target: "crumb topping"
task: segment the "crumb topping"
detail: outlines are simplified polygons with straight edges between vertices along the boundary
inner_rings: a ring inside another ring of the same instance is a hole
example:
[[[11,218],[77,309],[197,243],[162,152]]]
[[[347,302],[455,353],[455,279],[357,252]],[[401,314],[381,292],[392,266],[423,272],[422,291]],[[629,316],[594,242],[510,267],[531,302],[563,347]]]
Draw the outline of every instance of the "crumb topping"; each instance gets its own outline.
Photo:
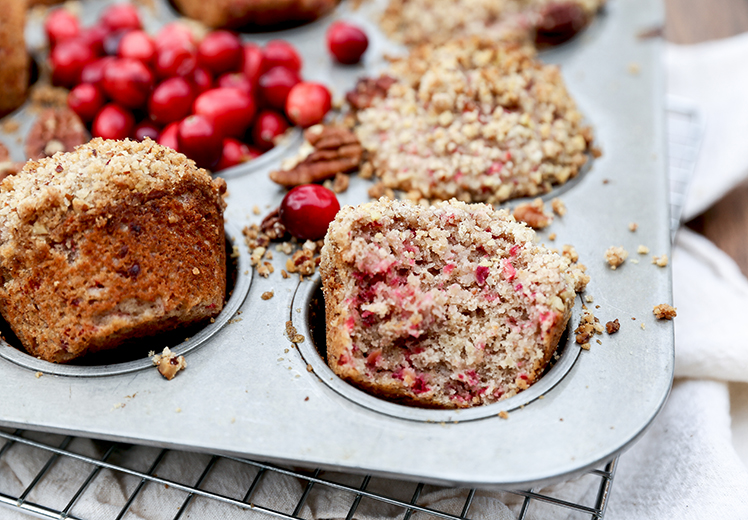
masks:
[[[167,347],[165,347],[161,354],[153,355],[152,358],[153,365],[157,366],[160,374],[168,380],[172,380],[177,374],[179,372],[187,367],[186,361],[183,355],[178,356]]]
[[[662,320],[670,320],[677,316],[677,309],[668,304],[658,304],[653,308],[653,313],[657,319]]]
[[[609,264],[610,268],[614,270],[618,267],[624,263],[628,256],[628,252],[622,247],[618,246],[612,246],[605,251],[605,261]]]

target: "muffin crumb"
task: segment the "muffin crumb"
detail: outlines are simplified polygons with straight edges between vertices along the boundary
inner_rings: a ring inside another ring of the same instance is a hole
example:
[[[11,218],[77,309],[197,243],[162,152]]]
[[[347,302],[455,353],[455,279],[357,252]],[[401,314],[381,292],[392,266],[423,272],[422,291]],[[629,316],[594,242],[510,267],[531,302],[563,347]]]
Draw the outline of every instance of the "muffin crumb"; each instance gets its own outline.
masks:
[[[614,270],[618,267],[623,264],[628,256],[628,252],[622,247],[618,246],[612,246],[605,251],[605,260],[609,265],[612,270]]]
[[[653,308],[653,313],[658,320],[671,320],[677,316],[677,309],[668,304],[658,304]]]

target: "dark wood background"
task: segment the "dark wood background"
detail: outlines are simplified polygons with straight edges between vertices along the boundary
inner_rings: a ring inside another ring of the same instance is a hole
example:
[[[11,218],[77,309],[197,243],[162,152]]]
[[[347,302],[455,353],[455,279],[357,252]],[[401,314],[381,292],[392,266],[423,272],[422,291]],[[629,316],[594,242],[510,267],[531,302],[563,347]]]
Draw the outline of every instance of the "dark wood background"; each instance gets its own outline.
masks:
[[[687,44],[728,37],[748,31],[748,0],[665,0],[666,10],[666,23],[664,32],[666,39],[674,43]],[[710,239],[736,261],[744,274],[748,275],[748,182],[744,182],[725,196],[711,208],[687,224],[691,228],[703,234]],[[736,66],[748,66],[747,62]],[[748,102],[748,92],[745,100]]]

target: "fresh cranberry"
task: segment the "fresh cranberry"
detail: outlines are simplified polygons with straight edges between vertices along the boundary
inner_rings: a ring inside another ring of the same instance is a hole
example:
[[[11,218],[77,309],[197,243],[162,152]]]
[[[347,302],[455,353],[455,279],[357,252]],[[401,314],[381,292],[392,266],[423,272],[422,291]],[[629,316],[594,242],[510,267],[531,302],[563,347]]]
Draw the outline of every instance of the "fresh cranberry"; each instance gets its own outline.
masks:
[[[119,58],[106,65],[102,85],[107,95],[113,100],[128,108],[139,108],[144,106],[150,95],[153,87],[154,79],[152,72],[141,61],[127,58]]]
[[[302,81],[297,73],[285,67],[273,67],[262,75],[259,79],[259,92],[263,100],[271,107],[280,110],[285,110],[286,100],[292,87]]]
[[[111,5],[104,11],[100,18],[101,22],[112,31],[127,30],[138,30],[142,28],[142,25],[138,11],[132,4],[127,3]]]
[[[92,121],[105,103],[106,99],[102,91],[95,85],[88,83],[81,83],[72,89],[68,95],[67,101],[70,108],[85,122]]]
[[[105,36],[103,42],[103,46],[104,54],[111,56],[117,56],[119,51],[120,43],[129,32],[133,31],[129,29],[124,29],[118,31],[110,32]]]
[[[91,83],[100,86],[104,76],[104,70],[108,64],[116,60],[116,58],[110,56],[106,56],[89,63],[82,68],[80,79],[81,83]]]
[[[263,50],[263,71],[267,71],[275,67],[284,67],[298,73],[301,71],[303,63],[300,56],[293,45],[283,40],[272,40],[266,44]]]
[[[194,88],[196,94],[198,95],[213,88],[213,78],[209,71],[203,67],[199,66],[194,69],[191,75],[188,76]]]
[[[50,58],[52,69],[52,79],[54,84],[68,87],[72,87],[80,82],[81,72],[84,67],[96,58],[91,48],[79,39],[64,40],[54,47],[50,54]]]
[[[176,151],[179,151],[179,148],[177,136],[179,124],[179,122],[175,122],[166,126],[161,133],[158,138],[157,142],[162,145],[170,148]]]
[[[44,29],[48,39],[50,46],[54,46],[59,42],[79,36],[80,32],[80,25],[77,17],[65,8],[53,10],[46,19],[44,25]]]
[[[237,88],[246,92],[251,96],[254,96],[254,91],[252,83],[249,80],[243,73],[228,73],[219,77],[217,81],[217,87],[224,88]]]
[[[241,137],[253,121],[256,110],[255,101],[245,92],[235,88],[215,88],[200,94],[196,99],[193,105],[193,112],[210,118],[215,124],[222,137]]]
[[[201,115],[191,115],[178,124],[177,137],[179,150],[193,160],[200,167],[210,169],[216,166],[221,157],[223,146],[223,139],[212,120],[208,117]]]
[[[115,103],[109,103],[102,108],[96,116],[92,125],[92,135],[95,137],[101,137],[105,139],[114,139],[121,140],[130,136],[132,132],[135,122],[133,114],[125,108]]]
[[[217,172],[240,164],[260,156],[262,152],[252,148],[246,144],[234,138],[227,138],[223,140],[222,155],[215,169]]]
[[[164,78],[176,76],[188,76],[194,72],[197,63],[196,58],[196,52],[193,46],[186,44],[164,46],[158,49],[156,58],[155,69],[157,76]]]
[[[101,24],[97,24],[90,27],[83,28],[80,33],[80,39],[88,45],[96,55],[104,55],[104,42],[106,38],[110,33],[109,29]]]
[[[274,139],[285,133],[290,126],[285,117],[281,114],[275,111],[269,110],[262,110],[258,114],[252,129],[252,142],[259,148],[266,151],[274,147]]]
[[[155,88],[151,95],[148,105],[149,116],[156,122],[162,124],[167,124],[184,118],[189,114],[194,100],[192,87],[188,81],[180,77],[173,77],[164,81]]]
[[[286,114],[293,123],[297,125],[305,128],[321,122],[331,107],[332,103],[331,95],[328,89],[322,84],[310,82],[301,82],[294,86],[289,92],[286,103]]]
[[[253,85],[257,85],[259,78],[263,71],[263,61],[264,61],[262,49],[256,44],[250,42],[244,45],[243,50],[243,73],[252,84]]]
[[[161,133],[161,129],[156,125],[152,122],[146,120],[141,122],[134,128],[133,133],[134,138],[139,141],[143,141],[147,137],[155,141],[157,141]]]
[[[155,59],[156,53],[156,48],[154,43],[148,34],[141,30],[131,31],[124,35],[119,44],[118,52],[118,56],[122,58],[130,58],[139,60],[148,65]]]
[[[357,26],[344,21],[336,21],[331,24],[326,34],[327,45],[330,52],[339,63],[348,65],[358,63],[368,46],[368,38],[364,31]]]
[[[241,42],[237,36],[230,32],[222,30],[212,32],[205,36],[198,46],[198,63],[207,68],[215,75],[219,75],[227,72],[239,70],[243,63],[243,52]]]
[[[176,45],[193,46],[196,44],[191,30],[184,24],[180,22],[171,22],[163,27],[156,35],[154,40],[157,48],[160,49],[164,47],[172,46]]]
[[[324,237],[330,223],[335,217],[340,208],[340,204],[332,191],[322,186],[313,184],[296,186],[286,194],[280,206],[280,219],[290,234],[300,239],[309,240],[318,240]]]

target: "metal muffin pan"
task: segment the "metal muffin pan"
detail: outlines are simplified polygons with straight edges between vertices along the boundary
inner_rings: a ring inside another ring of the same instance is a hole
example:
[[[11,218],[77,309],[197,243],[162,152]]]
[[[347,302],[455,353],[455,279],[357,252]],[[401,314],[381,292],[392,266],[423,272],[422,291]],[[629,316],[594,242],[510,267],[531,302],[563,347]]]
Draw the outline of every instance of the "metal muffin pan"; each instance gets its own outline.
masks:
[[[612,271],[602,259],[608,246],[622,245],[635,257],[638,244],[648,245],[653,254],[670,254],[659,42],[637,39],[637,34],[662,22],[661,4],[645,0],[611,0],[603,16],[571,43],[540,56],[561,65],[568,86],[593,128],[603,155],[578,182],[545,198],[561,193],[569,211],[538,237],[548,245],[574,244],[592,279],[586,291],[595,301],[587,304],[602,323],[618,318],[622,328],[617,334],[600,336],[586,352],[568,339],[560,360],[537,384],[516,397],[481,409],[443,411],[408,408],[367,396],[336,379],[313,348],[309,301],[319,281],[280,277],[287,256],[273,249],[275,272],[266,279],[253,273],[247,295],[235,313],[202,346],[187,353],[188,368],[170,382],[153,369],[92,378],[52,374],[54,367],[45,364],[37,371],[0,358],[0,396],[0,425],[254,458],[306,467],[318,467],[461,486],[508,487],[535,485],[582,473],[626,449],[644,432],[665,402],[673,378],[673,323],[654,320],[652,306],[671,301],[670,269],[653,266],[645,255]],[[304,77],[333,85],[338,98],[353,85],[357,77],[381,69],[383,53],[398,50],[378,33],[367,9],[350,12],[345,3],[329,17],[297,29],[251,37],[260,42],[282,37],[295,43],[305,57]],[[294,150],[289,146],[272,162],[251,164],[225,173],[229,190],[226,220],[238,229],[259,219],[279,204],[284,191],[270,181],[267,174]],[[364,65],[350,67],[333,66],[323,47],[324,30],[336,17],[353,18],[366,27],[372,42]],[[339,197],[343,205],[366,202],[369,182],[353,176],[349,190]],[[286,336],[286,322],[290,320],[306,339],[297,349]],[[155,11],[162,21],[176,15],[159,3]],[[580,295],[570,326],[575,326],[583,309]],[[248,252],[242,244],[239,260],[246,263]],[[640,224],[635,234],[627,229],[630,221]],[[499,418],[498,411],[509,411],[509,419]]]

